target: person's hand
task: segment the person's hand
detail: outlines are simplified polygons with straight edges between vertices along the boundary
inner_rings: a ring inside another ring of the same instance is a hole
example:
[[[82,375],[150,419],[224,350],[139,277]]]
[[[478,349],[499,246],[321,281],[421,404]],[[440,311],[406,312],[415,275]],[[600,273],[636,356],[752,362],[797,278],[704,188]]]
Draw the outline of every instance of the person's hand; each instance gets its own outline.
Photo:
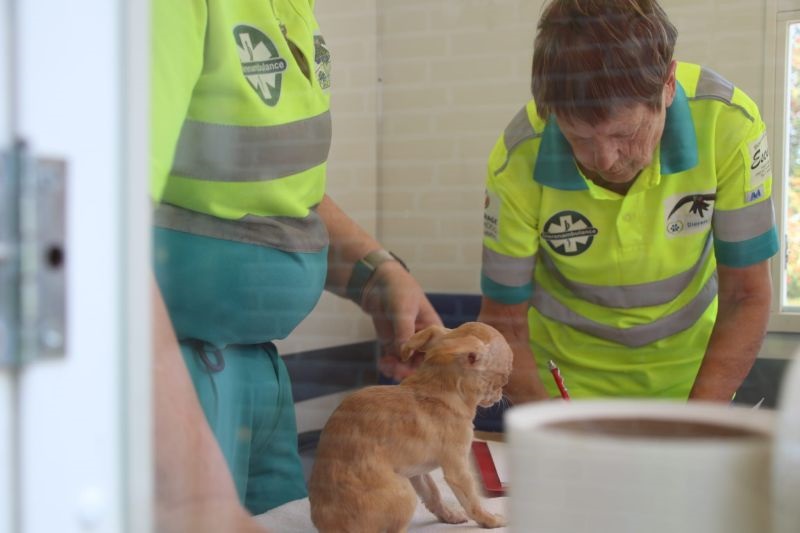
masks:
[[[379,266],[365,288],[361,308],[372,317],[382,354],[379,364],[379,372],[395,381],[399,381],[413,372],[421,360],[421,356],[416,354],[409,360],[404,362],[399,359],[400,348],[415,332],[431,325],[443,325],[440,318],[416,281],[403,267],[399,262],[387,261]]]

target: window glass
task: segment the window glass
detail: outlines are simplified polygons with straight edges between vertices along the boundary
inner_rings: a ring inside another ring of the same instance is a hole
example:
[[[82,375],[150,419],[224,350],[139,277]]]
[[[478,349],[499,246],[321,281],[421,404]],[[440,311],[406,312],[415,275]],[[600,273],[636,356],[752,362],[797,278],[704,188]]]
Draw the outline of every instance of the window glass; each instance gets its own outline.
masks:
[[[784,298],[786,310],[800,310],[800,21],[789,24],[788,55],[787,97],[789,101],[787,106],[788,122],[786,145],[787,161],[785,180],[785,187],[787,200],[785,217],[786,223],[786,281]]]

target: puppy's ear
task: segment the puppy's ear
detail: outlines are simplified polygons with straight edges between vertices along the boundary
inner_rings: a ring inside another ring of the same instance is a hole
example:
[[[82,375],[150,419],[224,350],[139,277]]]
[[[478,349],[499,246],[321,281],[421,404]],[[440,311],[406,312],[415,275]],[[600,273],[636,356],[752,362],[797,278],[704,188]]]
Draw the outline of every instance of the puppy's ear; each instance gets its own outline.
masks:
[[[407,360],[417,351],[426,352],[432,342],[438,339],[450,331],[449,329],[436,325],[432,325],[412,335],[402,346],[400,356],[403,361]]]
[[[439,363],[443,364],[448,363],[455,363],[460,366],[468,369],[481,370],[485,369],[487,364],[487,345],[479,339],[473,336],[453,337],[451,336],[437,345],[431,355],[431,357],[435,357]]]
[[[474,337],[465,337],[467,338],[453,339],[453,341],[459,341],[456,352],[461,363],[464,367],[471,368],[478,370],[482,370],[486,368],[487,346],[480,340]]]

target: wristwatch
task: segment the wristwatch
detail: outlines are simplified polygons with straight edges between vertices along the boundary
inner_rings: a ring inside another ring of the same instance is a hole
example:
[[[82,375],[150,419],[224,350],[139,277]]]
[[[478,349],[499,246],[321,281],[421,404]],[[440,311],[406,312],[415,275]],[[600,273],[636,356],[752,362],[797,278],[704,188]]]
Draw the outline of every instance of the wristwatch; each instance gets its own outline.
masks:
[[[360,306],[362,300],[364,288],[378,267],[383,263],[387,261],[397,261],[407,271],[409,271],[408,267],[398,256],[391,252],[383,249],[379,249],[368,253],[354,264],[351,276],[346,287],[346,297]]]

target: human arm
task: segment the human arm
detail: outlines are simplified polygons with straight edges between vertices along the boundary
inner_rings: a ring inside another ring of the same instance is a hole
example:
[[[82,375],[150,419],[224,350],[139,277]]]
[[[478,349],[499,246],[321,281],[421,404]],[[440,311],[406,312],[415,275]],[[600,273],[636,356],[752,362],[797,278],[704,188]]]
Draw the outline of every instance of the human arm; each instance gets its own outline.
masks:
[[[719,278],[718,303],[718,314],[704,358],[690,394],[689,399],[729,402],[747,375],[756,358],[766,331],[771,298],[771,282],[768,259],[743,268],[735,268],[718,265],[717,270]]]
[[[729,402],[752,366],[764,337],[770,309],[771,287],[769,260],[779,249],[772,198],[772,176],[766,129],[756,105],[747,95],[737,89],[733,92],[732,105],[719,114],[714,128],[717,186],[712,223],[718,280],[718,307],[717,316],[705,354],[689,398]]]
[[[152,353],[153,399],[155,466],[155,527],[160,533],[209,532],[226,531],[244,533],[263,533],[267,531],[253,519],[239,502],[234,484],[221,451],[206,421],[187,370],[157,283],[153,280],[151,284],[153,346]]]
[[[513,353],[513,360],[512,371],[505,389],[505,393],[513,404],[549,399],[549,395],[539,377],[535,359],[530,347],[529,337],[528,314],[529,302],[514,304],[504,304],[483,296],[478,321],[491,325],[501,333],[509,344]]]
[[[392,377],[399,380],[412,370],[396,360],[400,346],[417,331],[431,325],[442,325],[441,321],[418,283],[398,261],[386,261],[379,265],[364,288],[362,300],[356,303],[371,316],[380,342],[390,361],[383,360],[384,365],[392,368]],[[330,236],[326,289],[341,296],[346,296],[346,288],[352,274],[354,264],[370,252],[381,249],[380,243],[372,237],[341,210],[326,194],[318,208],[318,212],[324,221]]]

